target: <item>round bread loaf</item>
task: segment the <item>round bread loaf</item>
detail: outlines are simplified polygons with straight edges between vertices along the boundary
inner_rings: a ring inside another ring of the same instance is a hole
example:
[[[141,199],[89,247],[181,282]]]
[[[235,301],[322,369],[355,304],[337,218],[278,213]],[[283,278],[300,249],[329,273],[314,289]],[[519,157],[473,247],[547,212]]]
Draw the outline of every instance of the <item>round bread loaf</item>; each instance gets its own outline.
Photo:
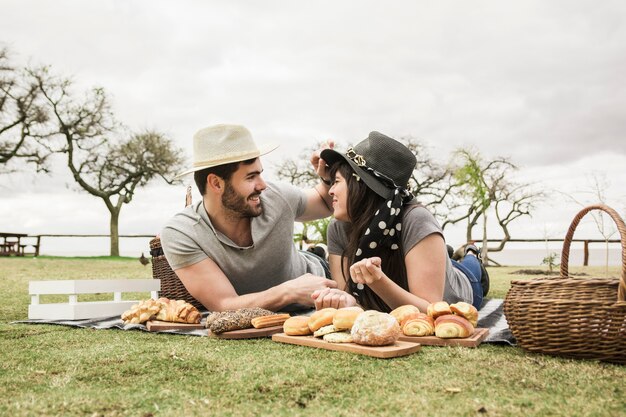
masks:
[[[308,325],[309,323],[310,317],[306,316],[293,316],[286,320],[283,324],[283,330],[286,335],[298,336],[307,335],[312,333]]]
[[[353,327],[354,322],[359,315],[365,311],[362,308],[357,306],[347,307],[338,309],[333,318],[333,323],[334,327],[338,330],[349,330]]]
[[[362,345],[377,346],[389,345],[395,343],[398,339],[401,332],[400,327],[396,319],[389,314],[372,310],[368,310],[358,316],[355,321],[352,327],[351,334],[354,342]]]
[[[420,313],[419,307],[412,305],[403,305],[398,307],[389,313],[391,315],[396,319],[401,327],[409,320],[417,317]]]
[[[329,325],[333,323],[333,318],[338,309],[332,308],[325,308],[320,310],[319,310],[314,313],[310,316],[309,325],[310,331],[314,332],[324,326]]]

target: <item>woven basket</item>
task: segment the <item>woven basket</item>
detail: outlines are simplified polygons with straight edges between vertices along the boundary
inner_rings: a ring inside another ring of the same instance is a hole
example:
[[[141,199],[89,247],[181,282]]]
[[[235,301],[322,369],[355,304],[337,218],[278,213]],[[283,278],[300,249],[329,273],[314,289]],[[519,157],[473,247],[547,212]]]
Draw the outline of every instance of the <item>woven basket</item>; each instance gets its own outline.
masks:
[[[181,300],[188,302],[201,310],[205,310],[205,307],[192,296],[191,296],[175,273],[171,268],[166,258],[162,249],[160,238],[158,236],[150,241],[150,251],[152,258],[152,265],[153,279],[161,279],[161,289],[158,296],[166,297],[170,299]],[[191,187],[188,186],[186,194],[186,206],[191,205]]]
[[[626,364],[626,226],[618,214],[612,209],[604,205],[593,205],[585,208],[578,213],[571,224],[564,241],[561,259],[561,277],[512,281],[504,303],[504,311],[509,326],[519,345],[527,351],[567,357],[590,359]],[[591,210],[600,210],[609,214],[616,224],[621,237],[622,257],[622,268],[621,279],[591,278],[569,278],[568,267],[570,247],[574,232],[581,219]]]

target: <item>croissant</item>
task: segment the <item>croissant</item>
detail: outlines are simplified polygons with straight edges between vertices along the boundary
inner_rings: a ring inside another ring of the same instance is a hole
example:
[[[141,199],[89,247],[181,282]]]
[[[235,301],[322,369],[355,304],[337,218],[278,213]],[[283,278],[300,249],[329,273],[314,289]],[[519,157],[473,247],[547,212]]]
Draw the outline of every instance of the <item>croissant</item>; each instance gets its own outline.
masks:
[[[465,318],[475,327],[477,326],[478,316],[478,310],[472,305],[468,303],[464,302],[459,302],[454,304],[450,305],[450,310],[455,314],[461,316]]]
[[[435,334],[435,326],[434,321],[431,317],[424,313],[420,313],[414,318],[410,319],[405,322],[402,328],[403,335],[411,336],[429,336]]]
[[[403,305],[398,307],[389,313],[391,315],[396,318],[401,327],[409,320],[417,317],[420,313],[419,308],[413,305]]]
[[[201,319],[201,314],[196,307],[182,300],[170,300],[166,298],[160,298],[157,302],[161,307],[156,317],[157,320],[172,322],[195,324],[196,323],[200,323]]]
[[[474,327],[468,320],[463,317],[451,314],[441,316],[435,320],[435,336],[442,338],[466,338],[472,335],[474,331]]]
[[[125,324],[138,324],[143,323],[149,320],[157,314],[161,308],[161,304],[156,301],[152,299],[147,299],[149,300],[144,300],[134,305],[128,310],[124,312],[121,316],[121,318]]]
[[[439,301],[441,302],[436,302],[429,305],[427,309],[427,314],[434,319],[436,319],[440,316],[448,314],[452,314],[450,307],[448,303],[444,301]]]

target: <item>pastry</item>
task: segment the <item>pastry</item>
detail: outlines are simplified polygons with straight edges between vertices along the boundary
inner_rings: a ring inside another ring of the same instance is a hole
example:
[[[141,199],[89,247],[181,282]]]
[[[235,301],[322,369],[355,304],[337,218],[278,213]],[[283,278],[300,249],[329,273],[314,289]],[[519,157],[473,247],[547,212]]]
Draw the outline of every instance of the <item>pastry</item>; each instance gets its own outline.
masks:
[[[399,307],[388,313],[395,317],[401,327],[403,326],[405,322],[412,318],[415,318],[420,312],[419,308],[413,305],[403,305]]]
[[[451,314],[438,317],[435,321],[435,336],[442,338],[466,338],[472,335],[474,331],[474,328],[468,320],[461,316]]]
[[[349,343],[353,342],[352,334],[348,331],[342,331],[340,332],[336,332],[327,334],[323,336],[323,340],[330,343]]]
[[[420,313],[414,318],[410,319],[406,321],[402,327],[402,331],[404,335],[411,336],[432,336],[435,332],[435,326],[434,321],[431,317],[424,313]]]
[[[439,301],[441,302],[436,302],[429,305],[427,309],[427,314],[434,319],[440,316],[448,314],[453,314],[448,303],[444,301]]]
[[[272,314],[272,315],[256,317],[250,320],[253,327],[258,329],[263,328],[281,325],[291,316],[288,314]]]
[[[315,312],[310,316],[309,327],[312,332],[314,332],[322,327],[333,323],[333,318],[338,309],[332,308],[325,308]]]
[[[124,324],[137,324],[144,323],[152,318],[157,315],[161,308],[161,304],[156,301],[152,299],[143,300],[137,304],[133,305],[130,309],[126,311],[121,315],[121,319],[123,320]]]
[[[333,324],[337,330],[350,330],[356,318],[364,311],[361,307],[355,306],[351,307],[347,307],[338,309],[333,318]]]
[[[381,346],[393,344],[399,337],[401,332],[400,327],[396,319],[389,314],[372,310],[368,310],[360,314],[355,321],[351,330],[351,334],[354,342],[362,345]]]
[[[160,305],[160,309],[155,318],[162,321],[183,323],[192,324],[200,323],[201,318],[201,314],[196,307],[183,300],[170,300],[166,298],[160,298],[156,301]]]
[[[286,320],[283,324],[283,330],[286,335],[299,336],[305,335],[309,335],[312,333],[309,327],[309,323],[310,317],[306,316],[293,316]]]
[[[315,331],[313,334],[316,337],[321,337],[328,334],[332,333],[337,332],[337,330],[334,325],[330,325],[324,326]]]
[[[461,316],[465,318],[475,327],[477,326],[478,316],[478,310],[472,305],[468,303],[464,302],[458,302],[450,305],[450,310],[455,314]]]

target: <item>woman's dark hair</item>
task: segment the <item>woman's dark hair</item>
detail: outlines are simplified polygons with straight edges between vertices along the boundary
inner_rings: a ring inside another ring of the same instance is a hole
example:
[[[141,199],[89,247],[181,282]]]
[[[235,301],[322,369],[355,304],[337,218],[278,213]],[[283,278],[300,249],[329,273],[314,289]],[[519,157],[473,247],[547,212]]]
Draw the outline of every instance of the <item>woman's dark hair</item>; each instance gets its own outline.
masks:
[[[238,168],[240,164],[250,165],[257,159],[252,157],[252,159],[225,164],[207,168],[194,172],[194,180],[196,184],[201,195],[205,196],[206,190],[206,183],[208,175],[212,173],[220,177],[226,181],[229,181],[233,174]]]
[[[342,273],[347,285],[346,291],[351,294],[356,291],[356,285],[350,278],[349,269],[345,269],[354,263],[357,250],[361,239],[381,204],[385,204],[385,200],[373,191],[361,180],[357,180],[351,167],[345,161],[340,161],[332,165],[329,178],[334,179],[337,171],[345,178],[348,192],[347,199],[347,209],[350,220],[347,230],[347,244],[341,256]],[[401,235],[397,234],[399,249],[393,250],[387,245],[380,245],[377,255],[382,259],[381,267],[384,273],[393,281],[401,287],[408,291],[408,284]],[[392,311],[389,306],[367,286],[361,292],[360,303],[364,308],[387,312]],[[407,206],[403,206],[401,216]]]

